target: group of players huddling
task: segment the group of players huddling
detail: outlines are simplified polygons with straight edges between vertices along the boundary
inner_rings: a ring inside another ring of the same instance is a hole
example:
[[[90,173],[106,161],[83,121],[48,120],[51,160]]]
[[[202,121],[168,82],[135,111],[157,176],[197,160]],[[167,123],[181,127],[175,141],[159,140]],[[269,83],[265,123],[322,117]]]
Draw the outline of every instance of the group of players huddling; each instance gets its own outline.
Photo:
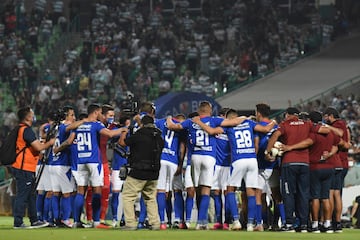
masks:
[[[210,102],[201,102],[197,111],[186,117],[182,114],[162,119],[156,119],[155,124],[162,132],[165,143],[161,156],[161,166],[159,174],[157,200],[161,231],[168,228],[191,229],[191,216],[195,202],[197,213],[196,230],[209,230],[208,219],[210,197],[214,199],[215,213],[215,223],[211,229],[263,231],[270,225],[270,229],[291,232],[342,232],[340,221],[342,207],[341,192],[346,167],[344,158],[349,145],[348,132],[345,123],[339,117],[335,109],[330,108],[323,114],[328,124],[321,123],[323,116],[318,112],[311,112],[308,119],[301,119],[297,108],[287,108],[284,120],[279,124],[269,119],[270,107],[262,103],[256,105],[255,117],[238,116],[237,110],[225,108],[221,109],[217,117],[212,116],[213,109]],[[114,107],[107,105],[89,104],[87,115],[81,120],[75,121],[74,108],[64,107],[66,118],[60,125],[55,144],[46,164],[38,186],[37,209],[39,219],[50,222],[50,226],[110,228],[125,225],[124,218],[118,216],[120,198],[123,182],[119,177],[120,167],[127,164],[127,157],[115,150],[113,154],[110,167],[106,153],[111,143],[116,143],[123,128],[130,128],[135,132],[140,118],[145,115],[155,117],[155,107],[150,103],[143,103],[138,114],[132,118],[126,114],[121,114],[118,122],[114,121]],[[146,207],[140,195],[140,209],[138,229],[146,228]],[[113,220],[110,225],[105,222],[110,192],[112,197],[110,203]],[[40,134],[44,139],[52,121],[40,127]],[[268,221],[269,202],[273,205],[274,215],[271,222]],[[82,223],[81,216],[85,207],[88,224]],[[237,190],[241,191],[241,213],[236,196]],[[281,154],[273,155],[275,146]],[[72,215],[74,222],[69,219]],[[282,144],[276,145],[279,140]],[[131,124],[135,120],[135,126]]]

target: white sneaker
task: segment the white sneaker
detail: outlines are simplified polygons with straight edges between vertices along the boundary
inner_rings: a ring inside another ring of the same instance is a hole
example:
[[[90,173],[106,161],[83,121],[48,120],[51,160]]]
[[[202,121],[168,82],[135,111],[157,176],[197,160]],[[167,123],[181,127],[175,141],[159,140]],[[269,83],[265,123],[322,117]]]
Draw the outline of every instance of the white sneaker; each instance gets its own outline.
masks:
[[[236,230],[241,230],[242,228],[240,223],[239,220],[235,220],[237,221],[234,221],[232,225],[231,230],[238,231]]]
[[[252,224],[247,224],[247,231],[249,232],[253,232],[254,230],[254,225]]]
[[[117,227],[117,221],[116,220],[112,220],[112,223],[111,224],[113,228]]]
[[[191,223],[189,222],[185,222],[186,229],[190,229],[191,225]]]

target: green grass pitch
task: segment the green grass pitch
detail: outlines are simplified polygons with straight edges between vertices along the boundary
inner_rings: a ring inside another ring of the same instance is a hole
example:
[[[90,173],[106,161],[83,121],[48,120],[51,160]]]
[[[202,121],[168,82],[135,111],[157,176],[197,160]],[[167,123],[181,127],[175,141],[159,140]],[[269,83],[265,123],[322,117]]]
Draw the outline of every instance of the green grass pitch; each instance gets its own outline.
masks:
[[[332,234],[327,234],[323,233],[319,234],[307,233],[292,233],[270,232],[249,232],[240,231],[236,232],[228,231],[218,231],[210,230],[206,231],[184,230],[148,231],[150,230],[128,231],[123,231],[118,228],[110,229],[73,229],[53,228],[12,230],[12,225],[13,219],[10,217],[0,217],[0,239],[3,240],[101,240],[105,239],[116,240],[204,240],[234,240],[238,239],[245,240],[291,240],[314,240],[358,240],[360,235],[360,230],[356,229],[344,229],[344,233]]]

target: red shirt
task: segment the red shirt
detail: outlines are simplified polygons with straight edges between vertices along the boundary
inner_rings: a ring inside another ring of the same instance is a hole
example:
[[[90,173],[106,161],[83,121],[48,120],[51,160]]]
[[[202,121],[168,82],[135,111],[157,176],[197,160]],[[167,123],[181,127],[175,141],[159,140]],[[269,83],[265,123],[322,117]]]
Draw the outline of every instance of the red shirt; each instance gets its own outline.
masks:
[[[348,142],[349,138],[347,129],[346,122],[343,120],[335,120],[331,125],[336,128],[343,130],[343,134],[342,139],[346,142]],[[348,150],[346,149],[340,149],[339,147],[339,151],[338,154],[342,162],[342,167],[346,169],[350,168],[349,167],[348,162]]]
[[[337,154],[334,155],[324,161],[320,162],[321,156],[322,156],[324,151],[330,152],[332,147],[332,146],[336,146],[340,143],[340,138],[332,132],[328,133],[330,134],[310,133],[309,137],[314,141],[313,145],[311,146],[309,150],[310,166],[310,170],[327,169],[332,169],[335,167],[336,163],[341,165],[341,162],[337,161],[338,159]]]
[[[279,124],[279,128],[277,130],[281,132],[281,137],[285,145],[292,145],[301,142],[309,137],[310,132],[317,132],[320,126],[313,126],[310,121],[305,121],[301,120],[294,116],[293,118],[286,120]],[[282,160],[282,164],[293,163],[302,163],[309,164],[309,151],[306,147],[306,149],[293,150],[285,153]]]

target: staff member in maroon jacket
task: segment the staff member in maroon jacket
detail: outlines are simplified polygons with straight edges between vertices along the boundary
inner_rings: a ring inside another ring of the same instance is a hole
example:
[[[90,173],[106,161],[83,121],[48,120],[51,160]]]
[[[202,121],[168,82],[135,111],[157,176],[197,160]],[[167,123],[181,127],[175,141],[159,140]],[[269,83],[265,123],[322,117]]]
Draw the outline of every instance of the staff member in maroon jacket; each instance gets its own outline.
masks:
[[[340,220],[341,220],[342,208],[342,189],[344,185],[344,179],[348,171],[349,166],[348,165],[348,149],[350,146],[350,137],[349,139],[350,134],[345,121],[339,118],[339,113],[335,108],[329,107],[324,112],[324,120],[334,128],[338,129],[335,133],[340,136],[344,143],[338,150],[338,155],[341,160],[342,164],[335,168],[335,175],[332,187],[331,198],[335,212],[335,218],[333,222],[333,227],[335,232],[342,232],[342,228]]]
[[[285,207],[286,225],[282,227],[282,231],[291,232],[295,231],[293,224],[294,222],[294,213],[295,211],[300,220],[300,226],[298,230],[302,232],[307,232],[307,225],[309,210],[309,192],[310,188],[309,175],[309,152],[308,147],[304,149],[297,149],[286,152],[283,156],[281,165],[282,193]],[[315,126],[309,121],[305,121],[298,118],[299,110],[293,107],[289,107],[285,113],[285,120],[279,124],[278,129],[273,134],[269,140],[265,153],[265,157],[270,160],[274,160],[270,155],[270,151],[280,136],[284,145],[294,145],[308,138],[311,131],[312,132],[319,132],[322,128],[325,133],[331,130],[319,126]]]
[[[332,211],[329,198],[330,187],[331,187],[335,172],[334,168],[340,160],[337,154],[338,149],[338,145],[340,142],[340,137],[335,134],[332,131],[327,134],[314,133],[310,133],[309,138],[297,144],[289,146],[282,146],[281,148],[284,152],[296,149],[303,149],[311,145],[309,149],[310,169],[310,197],[312,201],[311,218],[312,221],[311,232],[320,234],[319,221],[320,198],[322,205],[322,209],[324,220],[322,231],[328,233],[332,233],[333,229],[331,225]],[[322,113],[315,111],[309,113],[310,120],[312,121],[314,125],[322,125]]]

